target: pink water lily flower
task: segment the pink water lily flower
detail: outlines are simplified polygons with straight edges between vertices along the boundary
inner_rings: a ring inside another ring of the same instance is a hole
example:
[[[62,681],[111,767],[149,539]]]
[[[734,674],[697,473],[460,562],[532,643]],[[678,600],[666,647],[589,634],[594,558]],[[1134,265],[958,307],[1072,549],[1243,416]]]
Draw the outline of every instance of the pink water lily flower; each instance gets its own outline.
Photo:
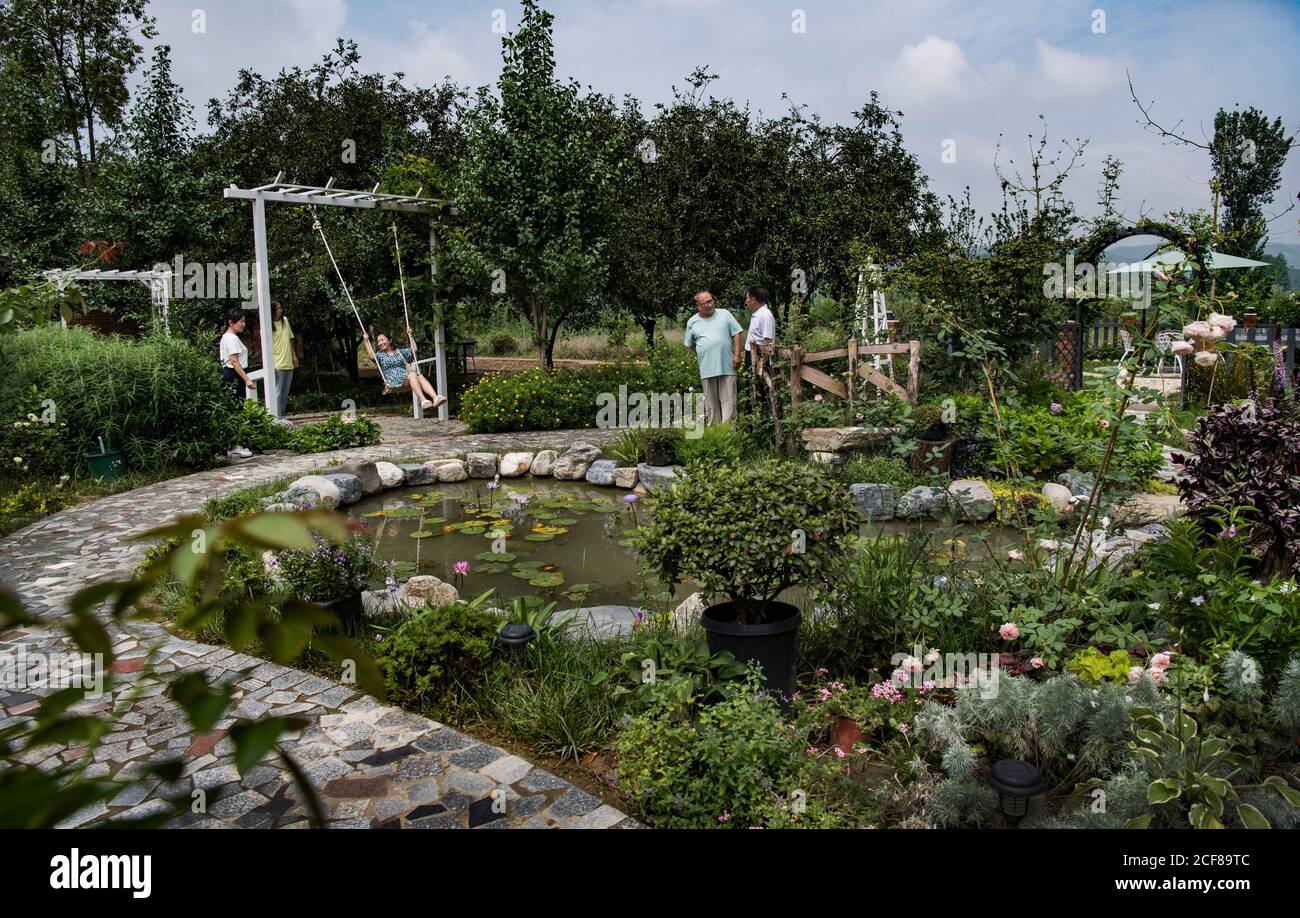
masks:
[[[466,560],[462,560],[453,563],[452,570],[454,574],[463,576],[469,572],[470,568],[469,562]]]

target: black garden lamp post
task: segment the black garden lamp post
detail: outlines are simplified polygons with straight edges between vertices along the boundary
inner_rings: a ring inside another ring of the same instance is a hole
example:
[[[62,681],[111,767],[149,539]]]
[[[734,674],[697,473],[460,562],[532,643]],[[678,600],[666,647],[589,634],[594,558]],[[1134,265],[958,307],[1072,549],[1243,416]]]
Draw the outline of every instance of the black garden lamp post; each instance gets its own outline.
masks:
[[[1046,788],[1040,770],[1032,764],[1019,760],[1000,760],[989,769],[987,781],[999,794],[1001,810],[1013,826],[1018,824],[1028,811],[1030,798],[1042,793]]]
[[[843,467],[845,463],[845,457],[841,454],[837,453],[833,454],[829,462],[833,476],[837,478],[841,476]]]
[[[533,628],[526,623],[518,622],[512,622],[506,624],[497,635],[496,640],[498,645],[512,652],[516,652],[524,648],[536,638],[536,634]]]

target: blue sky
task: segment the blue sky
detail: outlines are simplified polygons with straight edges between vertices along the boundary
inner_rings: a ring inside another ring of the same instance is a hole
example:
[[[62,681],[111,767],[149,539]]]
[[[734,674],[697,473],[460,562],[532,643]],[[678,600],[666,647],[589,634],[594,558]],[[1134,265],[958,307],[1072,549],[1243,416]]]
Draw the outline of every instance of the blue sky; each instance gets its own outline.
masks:
[[[875,88],[889,107],[902,110],[904,138],[941,194],[958,194],[968,184],[980,211],[992,210],[1000,201],[992,160],[1001,134],[1004,160],[1026,161],[1027,133],[1038,130],[1043,113],[1052,139],[1091,139],[1082,164],[1066,188],[1085,214],[1093,211],[1102,160],[1110,153],[1124,161],[1120,206],[1127,217],[1208,205],[1206,154],[1163,143],[1136,123],[1140,114],[1129,97],[1126,69],[1157,119],[1200,139],[1208,135],[1217,107],[1256,106],[1294,130],[1300,125],[1300,3],[1277,0],[1107,2],[1062,0],[871,0],[864,2],[730,0],[553,0],[558,70],[604,93],[633,94],[647,106],[665,100],[695,66],[707,63],[720,78],[712,88],[770,115],[785,111],[782,92],[829,120],[844,120]],[[192,31],[195,0],[153,0],[161,38],[173,46],[176,74],[203,120],[206,98],[224,94],[241,66],[269,74],[291,64],[311,64],[341,35],[358,41],[366,69],[405,72],[411,82],[428,83],[447,75],[472,86],[493,81],[499,69],[498,9],[510,29],[519,21],[517,2],[432,2],[405,0],[228,0],[206,6],[206,33]],[[1300,192],[1300,151],[1292,151],[1272,213],[1281,212]],[[1269,225],[1273,242],[1297,243],[1299,207]],[[795,32],[796,10],[803,10],[806,30]],[[948,140],[956,162],[942,161]]]

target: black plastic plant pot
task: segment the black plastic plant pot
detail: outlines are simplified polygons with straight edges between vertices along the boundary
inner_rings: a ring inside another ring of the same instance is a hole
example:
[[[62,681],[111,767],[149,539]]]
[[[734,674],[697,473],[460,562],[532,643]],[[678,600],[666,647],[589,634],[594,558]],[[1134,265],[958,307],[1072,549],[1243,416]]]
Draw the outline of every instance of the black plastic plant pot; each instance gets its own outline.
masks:
[[[675,450],[672,444],[660,445],[652,444],[647,447],[646,463],[653,467],[667,467],[673,464],[675,457]]]
[[[335,615],[340,623],[340,629],[346,634],[353,635],[360,629],[363,613],[362,593],[358,591],[330,601],[314,603]],[[325,628],[327,632],[335,629]]]
[[[801,619],[801,610],[789,604],[773,601],[768,606],[765,621],[758,624],[742,624],[737,621],[737,610],[730,601],[707,607],[701,617],[711,655],[729,650],[738,661],[755,663],[762,668],[764,688],[778,695],[784,706],[794,694],[798,656],[798,631]]]

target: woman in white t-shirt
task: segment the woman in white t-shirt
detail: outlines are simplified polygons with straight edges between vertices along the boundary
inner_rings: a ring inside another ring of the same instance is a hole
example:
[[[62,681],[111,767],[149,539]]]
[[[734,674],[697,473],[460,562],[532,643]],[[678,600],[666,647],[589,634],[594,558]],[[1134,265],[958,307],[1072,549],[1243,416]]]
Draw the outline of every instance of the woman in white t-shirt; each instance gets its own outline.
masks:
[[[246,318],[242,308],[232,307],[226,312],[227,329],[220,341],[220,358],[223,382],[233,391],[241,406],[252,383],[247,374],[248,349],[239,336],[246,326]],[[231,455],[237,458],[248,458],[252,452],[236,444],[230,451]]]

